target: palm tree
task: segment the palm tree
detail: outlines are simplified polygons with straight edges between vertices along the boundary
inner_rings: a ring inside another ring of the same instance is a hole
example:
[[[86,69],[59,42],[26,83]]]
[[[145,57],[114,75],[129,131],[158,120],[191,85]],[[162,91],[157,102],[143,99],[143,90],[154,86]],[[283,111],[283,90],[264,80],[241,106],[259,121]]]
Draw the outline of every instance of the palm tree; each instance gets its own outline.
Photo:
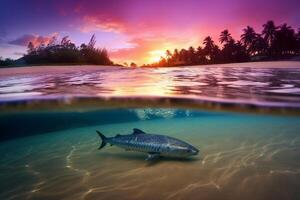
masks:
[[[218,46],[214,44],[214,42],[210,36],[208,36],[204,39],[203,44],[205,45],[204,50],[206,58],[209,62],[213,62],[213,60],[215,52],[218,52],[216,48],[214,48]]]
[[[274,42],[276,31],[278,28],[278,26],[277,28],[272,20],[268,21],[265,25],[264,23],[263,26],[262,34],[264,37],[264,38],[270,48],[272,45],[273,40]]]
[[[265,54],[265,50],[266,50],[268,46],[266,42],[262,36],[258,34],[257,35],[251,46],[251,51],[258,54]]]
[[[292,28],[293,27],[289,26],[285,23],[286,24],[281,25],[275,35],[274,42],[272,43],[274,43],[273,47],[277,54],[278,55],[292,54],[296,53],[297,49],[297,38],[295,32]]]
[[[252,27],[248,26],[247,27],[243,29],[243,34],[241,36],[241,42],[243,43],[246,48],[248,52],[249,53],[253,51],[253,44],[258,36],[258,35],[254,30]]]
[[[188,50],[189,63],[187,64],[196,64],[197,57],[196,56],[196,52],[194,48],[195,47],[190,46]]]
[[[204,39],[203,44],[205,45],[204,50],[208,52],[211,52],[214,46],[214,42],[210,36],[208,36]]]
[[[237,41],[235,44],[235,49],[234,56],[235,62],[244,62],[249,60],[249,56],[245,47],[242,43],[241,41]]]
[[[188,51],[185,49],[181,49],[179,53],[179,60],[184,63],[186,63],[188,60]]]
[[[227,43],[231,40],[232,40],[232,36],[231,35],[227,29],[225,29],[225,30],[221,32],[219,40],[222,45],[224,42]]]
[[[222,63],[222,52],[217,45],[214,45],[210,56],[210,63]]]
[[[173,64],[175,64],[176,65],[179,60],[179,53],[178,49],[174,49],[173,55],[172,56],[172,60]]]
[[[171,54],[170,50],[166,50],[166,55],[167,59],[170,59],[172,56],[172,52]]]
[[[197,59],[197,64],[205,64],[206,60],[205,57],[205,53],[201,46],[200,45],[197,49],[196,53]]]
[[[172,54],[170,50],[166,50],[166,54],[165,52],[166,56],[166,59],[168,66],[172,65]]]

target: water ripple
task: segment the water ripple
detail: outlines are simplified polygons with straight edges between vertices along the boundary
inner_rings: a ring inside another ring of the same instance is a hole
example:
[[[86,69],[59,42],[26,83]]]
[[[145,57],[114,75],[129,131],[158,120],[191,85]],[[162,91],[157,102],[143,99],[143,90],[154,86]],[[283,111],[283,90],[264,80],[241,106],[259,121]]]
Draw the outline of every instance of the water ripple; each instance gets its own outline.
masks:
[[[85,97],[102,98],[117,98],[136,97],[137,102],[141,97],[148,98],[158,97],[161,98],[173,98],[198,100],[196,104],[203,104],[203,102],[209,102],[241,104],[245,104],[268,107],[269,106],[300,108],[300,69],[290,66],[300,65],[299,62],[266,62],[264,63],[251,63],[224,65],[199,66],[183,67],[140,69],[126,69],[114,67],[79,66],[53,67],[44,68],[43,72],[36,68],[1,69],[0,80],[0,100],[1,104],[29,99],[43,100],[60,99],[73,99]],[[13,73],[19,70],[23,73]],[[177,101],[172,101],[168,103],[176,103]]]

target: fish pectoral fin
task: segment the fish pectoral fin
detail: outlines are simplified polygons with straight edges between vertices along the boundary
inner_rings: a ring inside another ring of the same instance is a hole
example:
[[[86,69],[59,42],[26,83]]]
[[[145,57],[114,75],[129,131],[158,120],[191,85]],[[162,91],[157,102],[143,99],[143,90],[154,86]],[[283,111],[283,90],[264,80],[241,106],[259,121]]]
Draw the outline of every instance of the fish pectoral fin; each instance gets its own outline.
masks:
[[[148,158],[147,156],[146,161],[152,160],[156,159],[160,157],[160,154],[158,153],[148,153]]]

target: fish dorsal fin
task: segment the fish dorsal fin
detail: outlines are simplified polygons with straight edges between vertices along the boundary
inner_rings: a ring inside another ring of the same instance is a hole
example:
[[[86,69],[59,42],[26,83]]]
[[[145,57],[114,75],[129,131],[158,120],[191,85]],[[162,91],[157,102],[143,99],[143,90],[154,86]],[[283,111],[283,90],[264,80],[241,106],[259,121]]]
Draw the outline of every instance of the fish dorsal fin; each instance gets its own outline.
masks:
[[[133,134],[132,132],[133,135],[140,134],[146,134],[146,133],[139,129],[135,128],[133,130]]]

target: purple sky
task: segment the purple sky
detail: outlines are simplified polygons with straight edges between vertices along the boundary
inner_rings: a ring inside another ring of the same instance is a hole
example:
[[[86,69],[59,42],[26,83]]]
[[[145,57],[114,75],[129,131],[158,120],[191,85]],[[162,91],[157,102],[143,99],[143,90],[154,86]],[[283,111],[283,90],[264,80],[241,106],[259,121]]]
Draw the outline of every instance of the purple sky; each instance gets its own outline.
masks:
[[[170,0],[95,0],[88,1],[77,0],[0,0],[0,56],[18,58],[25,52],[29,40],[36,44],[49,42],[49,38],[55,35],[59,38],[68,34],[73,42],[79,45],[83,42],[87,42],[94,32],[97,39],[97,46],[107,48],[113,60],[121,63],[125,61],[129,62],[134,61],[140,64],[152,62],[158,59],[166,49],[171,49],[202,45],[202,41],[205,36],[210,35],[217,41],[218,36],[222,30],[228,29],[237,40],[245,26],[250,25],[254,27],[256,31],[261,31],[262,24],[271,19],[278,25],[286,22],[297,30],[300,26],[300,0],[254,0],[250,1],[242,0]]]

